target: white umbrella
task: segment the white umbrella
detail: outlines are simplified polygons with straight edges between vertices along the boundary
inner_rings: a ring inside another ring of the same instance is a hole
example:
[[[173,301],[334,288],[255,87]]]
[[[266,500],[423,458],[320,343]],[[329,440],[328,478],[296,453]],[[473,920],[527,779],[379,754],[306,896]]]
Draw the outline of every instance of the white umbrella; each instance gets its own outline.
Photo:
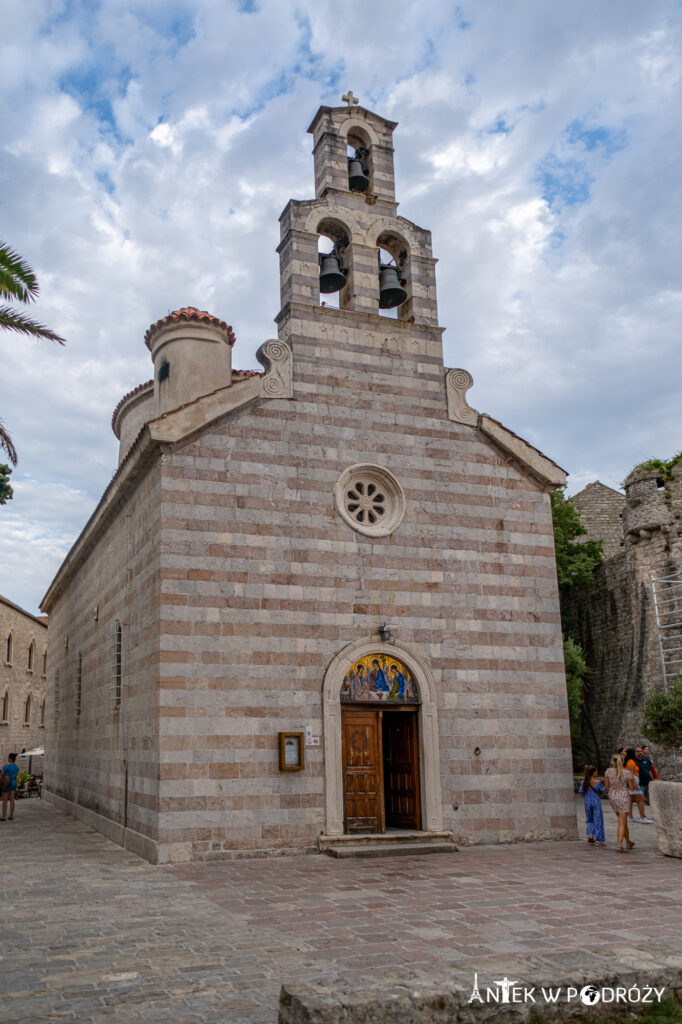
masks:
[[[36,756],[40,756],[44,755],[44,747],[38,747],[28,751],[25,751],[18,755],[19,758]]]

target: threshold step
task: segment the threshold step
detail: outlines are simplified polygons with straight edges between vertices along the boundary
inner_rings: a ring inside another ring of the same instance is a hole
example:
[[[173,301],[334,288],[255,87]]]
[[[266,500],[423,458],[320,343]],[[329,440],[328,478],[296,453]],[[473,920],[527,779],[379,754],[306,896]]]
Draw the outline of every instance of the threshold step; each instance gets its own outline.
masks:
[[[332,857],[341,859],[346,858],[380,858],[398,856],[411,856],[429,854],[457,852],[458,847],[450,842],[393,842],[391,843],[376,843],[346,844],[327,847],[323,852]]]

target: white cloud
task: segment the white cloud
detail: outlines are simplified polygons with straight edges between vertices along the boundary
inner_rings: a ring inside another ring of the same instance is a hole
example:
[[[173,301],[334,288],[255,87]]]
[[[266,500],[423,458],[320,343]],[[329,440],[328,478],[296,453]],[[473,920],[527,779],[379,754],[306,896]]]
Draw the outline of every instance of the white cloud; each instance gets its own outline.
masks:
[[[147,325],[174,308],[193,303],[229,320],[237,334],[235,365],[249,367],[278,310],[277,217],[290,197],[306,198],[313,190],[308,122],[320,103],[336,103],[350,86],[366,105],[400,122],[395,138],[399,212],[433,231],[447,364],[470,368],[476,383],[469,397],[571,470],[573,490],[595,478],[616,486],[635,462],[651,455],[671,455],[679,442],[680,206],[680,10],[672,0],[650,5],[549,4],[538,0],[492,5],[348,0],[340,17],[313,0],[290,5],[264,0],[252,14],[216,0],[175,0],[164,5],[106,0],[92,8],[36,0],[29,12],[9,6],[0,47],[0,115],[4,129],[0,161],[2,234],[37,270],[43,293],[34,314],[69,339],[65,349],[3,336],[0,411],[21,450],[15,500],[0,510],[1,591],[34,610],[67,546],[80,530],[116,466],[116,446],[108,421],[121,394],[150,376],[151,364],[142,340]],[[584,134],[602,130],[619,148]],[[555,193],[542,178],[551,169]]]

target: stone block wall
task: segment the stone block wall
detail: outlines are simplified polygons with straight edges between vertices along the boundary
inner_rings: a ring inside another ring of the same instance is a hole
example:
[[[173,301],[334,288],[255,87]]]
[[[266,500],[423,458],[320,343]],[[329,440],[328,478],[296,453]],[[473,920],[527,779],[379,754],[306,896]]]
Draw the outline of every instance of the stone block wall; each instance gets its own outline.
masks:
[[[682,570],[682,485],[678,470],[670,481],[662,481],[656,470],[644,471],[638,468],[626,480],[626,495],[621,504],[616,500],[621,496],[597,483],[585,489],[573,499],[590,536],[604,539],[606,558],[590,585],[573,588],[564,601],[564,617],[569,634],[583,646],[591,673],[582,740],[586,755],[599,761],[599,768],[605,768],[612,753],[623,744],[634,746],[646,738],[641,731],[642,707],[648,693],[663,685],[663,673],[653,597],[652,577],[668,577]],[[669,778],[677,777],[681,765],[669,754],[652,746],[658,768]],[[617,537],[616,523],[620,524],[618,551],[613,554]],[[616,509],[622,504],[620,519]]]
[[[117,516],[109,521],[96,542],[84,552],[67,585],[50,596],[50,660],[46,728],[48,739],[45,773],[45,789],[68,804],[77,805],[152,839],[156,839],[158,802],[158,737],[156,681],[158,670],[159,510],[161,480],[160,457],[120,504]],[[121,625],[121,702],[118,708],[114,701],[114,623]],[[80,659],[80,715],[76,710]]]
[[[625,496],[619,492],[596,481],[571,498],[587,531],[586,539],[602,540],[604,557],[608,559],[620,553],[623,546],[623,513],[625,509]]]
[[[44,745],[44,715],[43,708],[46,692],[47,623],[18,607],[10,600],[0,597],[0,766],[4,764],[10,752],[20,753]],[[42,772],[42,760],[33,758],[32,769],[33,774]],[[21,771],[28,770],[28,761],[17,761]],[[29,668],[29,648],[33,645],[32,663]],[[27,710],[27,700],[30,696],[30,702]]]
[[[539,486],[473,428],[448,421],[439,332],[349,311],[288,308],[279,332],[294,348],[295,401],[264,401],[231,414],[196,439],[178,445],[163,463],[160,658],[160,839],[168,859],[314,850],[324,829],[324,745],[307,749],[307,768],[301,773],[281,773],[278,761],[278,731],[306,729],[322,737],[321,687],[327,665],[347,643],[374,636],[383,621],[430,664],[437,684],[444,824],[463,843],[574,835],[575,823],[570,775],[570,748],[549,498]],[[335,510],[334,484],[349,464],[378,463],[395,475],[405,491],[407,507],[402,525],[391,537],[367,538],[351,529]]]

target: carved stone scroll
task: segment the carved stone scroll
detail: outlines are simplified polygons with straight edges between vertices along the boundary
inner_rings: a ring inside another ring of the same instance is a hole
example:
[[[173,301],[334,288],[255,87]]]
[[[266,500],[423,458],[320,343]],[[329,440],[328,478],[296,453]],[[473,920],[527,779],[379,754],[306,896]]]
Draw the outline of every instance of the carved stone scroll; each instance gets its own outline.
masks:
[[[286,342],[274,339],[270,339],[261,346],[257,353],[258,360],[265,367],[266,373],[261,379],[261,396],[265,398],[293,398],[293,356],[291,348]]]
[[[469,406],[466,400],[466,392],[473,386],[473,379],[470,373],[463,369],[448,369],[446,373],[446,388],[448,408],[448,418],[454,421],[476,426],[478,418],[478,412]]]

